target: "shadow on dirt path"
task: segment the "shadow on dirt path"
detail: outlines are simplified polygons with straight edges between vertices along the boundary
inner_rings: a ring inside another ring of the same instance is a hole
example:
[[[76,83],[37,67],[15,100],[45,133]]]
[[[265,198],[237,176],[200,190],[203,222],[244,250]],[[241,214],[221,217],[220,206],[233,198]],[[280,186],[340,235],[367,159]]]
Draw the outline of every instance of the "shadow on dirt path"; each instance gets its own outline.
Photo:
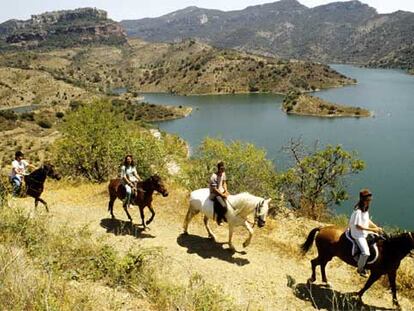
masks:
[[[296,284],[291,276],[287,276],[288,280],[288,286],[292,288],[294,295],[298,298],[305,301],[310,301],[315,309],[321,309],[330,311],[341,310],[360,310],[365,311],[388,310],[396,310],[392,309],[364,304],[356,295],[356,293],[342,293],[331,288],[325,285],[317,284],[313,284],[309,285],[304,283]]]
[[[181,246],[187,248],[187,253],[192,254],[196,254],[203,258],[214,258],[229,262],[230,263],[242,266],[251,263],[248,259],[237,257],[232,257],[236,254],[246,255],[246,252],[235,252],[228,249],[223,248],[224,243],[218,243],[211,240],[211,239],[194,235],[185,234],[181,234],[177,239],[177,243]]]
[[[135,224],[128,221],[118,220],[119,219],[104,218],[106,219],[101,219],[100,226],[106,229],[106,233],[111,233],[117,236],[122,235],[129,235],[140,239],[149,238],[154,238],[156,237],[145,232],[144,228],[140,225]]]

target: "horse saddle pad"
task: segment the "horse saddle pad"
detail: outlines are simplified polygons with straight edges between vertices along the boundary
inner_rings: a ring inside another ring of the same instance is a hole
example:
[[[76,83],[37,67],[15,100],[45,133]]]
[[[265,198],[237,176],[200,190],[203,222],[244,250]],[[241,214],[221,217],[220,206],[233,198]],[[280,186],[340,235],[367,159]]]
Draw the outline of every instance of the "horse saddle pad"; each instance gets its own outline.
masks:
[[[367,240],[370,252],[370,256],[367,261],[368,264],[371,264],[375,262],[378,258],[378,250],[377,243],[376,243],[379,237],[376,235],[371,234],[367,236]],[[358,245],[352,237],[349,228],[345,231],[345,235],[347,239],[351,242],[352,246],[352,255],[356,262],[357,260],[358,262],[358,256],[361,252]]]

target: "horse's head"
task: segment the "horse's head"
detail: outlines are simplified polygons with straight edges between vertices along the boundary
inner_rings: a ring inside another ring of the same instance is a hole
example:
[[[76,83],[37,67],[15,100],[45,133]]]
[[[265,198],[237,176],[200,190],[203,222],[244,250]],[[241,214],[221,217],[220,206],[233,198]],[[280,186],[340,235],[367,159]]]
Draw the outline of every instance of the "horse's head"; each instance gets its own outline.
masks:
[[[267,199],[264,199],[260,201],[256,207],[255,212],[255,222],[257,219],[258,226],[261,228],[265,226],[267,214],[268,214],[269,207],[269,203],[271,200],[271,198]]]
[[[61,178],[60,174],[57,172],[56,171],[53,165],[49,164],[44,164],[42,167],[42,168],[45,172],[48,177],[58,180],[62,179]]]
[[[168,192],[164,184],[161,179],[161,177],[157,175],[154,175],[150,177],[150,179],[151,183],[154,190],[162,194],[163,197],[167,197],[169,193]]]

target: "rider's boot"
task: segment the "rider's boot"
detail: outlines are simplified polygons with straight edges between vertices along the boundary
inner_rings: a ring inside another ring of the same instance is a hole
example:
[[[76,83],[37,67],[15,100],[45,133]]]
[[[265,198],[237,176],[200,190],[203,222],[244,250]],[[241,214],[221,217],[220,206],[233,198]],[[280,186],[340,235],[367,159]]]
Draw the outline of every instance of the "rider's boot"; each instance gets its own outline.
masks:
[[[368,274],[365,268],[366,263],[369,256],[361,254],[358,261],[358,267],[357,271],[359,274],[360,275],[364,277],[368,277]]]

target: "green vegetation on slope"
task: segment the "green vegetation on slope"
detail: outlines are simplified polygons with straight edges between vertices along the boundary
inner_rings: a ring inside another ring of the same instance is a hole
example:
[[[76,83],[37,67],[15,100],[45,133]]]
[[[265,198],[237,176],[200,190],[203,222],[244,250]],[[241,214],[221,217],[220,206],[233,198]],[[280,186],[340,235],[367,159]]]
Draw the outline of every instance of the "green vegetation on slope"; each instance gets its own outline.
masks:
[[[64,226],[57,229],[49,225],[47,217],[39,216],[33,219],[27,217],[23,209],[12,209],[0,207],[0,263],[2,268],[0,272],[0,310],[70,310],[79,309],[120,310],[124,308],[132,309],[177,310],[237,310],[230,299],[222,295],[218,287],[207,284],[200,275],[194,274],[186,285],[174,284],[163,277],[163,269],[168,267],[168,260],[159,249],[147,249],[135,247],[122,255],[112,246],[99,239],[94,239],[88,228],[76,229]],[[102,295],[109,298],[111,299],[102,299]]]

